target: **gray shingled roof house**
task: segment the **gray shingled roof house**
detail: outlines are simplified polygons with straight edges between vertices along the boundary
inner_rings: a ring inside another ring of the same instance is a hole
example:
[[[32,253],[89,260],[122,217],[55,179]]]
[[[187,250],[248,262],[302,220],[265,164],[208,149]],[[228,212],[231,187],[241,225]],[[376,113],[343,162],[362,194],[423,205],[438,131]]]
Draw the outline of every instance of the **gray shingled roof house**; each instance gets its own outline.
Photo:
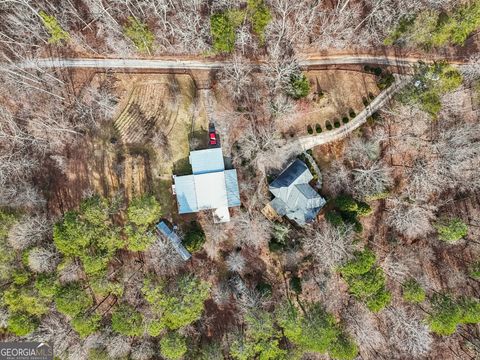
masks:
[[[300,225],[303,225],[314,220],[317,215],[326,202],[309,184],[313,177],[306,164],[297,158],[296,160],[287,167],[269,186],[269,190],[276,197],[270,202],[270,206],[281,216],[286,216]]]

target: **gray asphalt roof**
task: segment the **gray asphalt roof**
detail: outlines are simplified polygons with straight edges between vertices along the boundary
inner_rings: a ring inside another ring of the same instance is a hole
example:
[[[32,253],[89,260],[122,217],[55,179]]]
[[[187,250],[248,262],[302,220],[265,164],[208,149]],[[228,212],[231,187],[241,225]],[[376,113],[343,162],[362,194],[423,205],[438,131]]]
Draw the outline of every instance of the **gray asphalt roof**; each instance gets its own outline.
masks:
[[[280,216],[284,215],[302,225],[307,222],[313,220],[323,206],[326,202],[308,183],[313,177],[305,163],[297,158],[293,163],[282,172],[277,179],[272,182],[269,189],[275,197],[270,204]]]

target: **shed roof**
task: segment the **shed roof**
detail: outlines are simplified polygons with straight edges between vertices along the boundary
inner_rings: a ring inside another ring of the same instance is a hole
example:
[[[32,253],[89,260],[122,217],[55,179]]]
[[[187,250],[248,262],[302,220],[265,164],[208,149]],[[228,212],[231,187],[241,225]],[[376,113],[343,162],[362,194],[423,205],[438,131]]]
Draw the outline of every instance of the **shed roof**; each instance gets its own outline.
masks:
[[[208,149],[200,150],[191,152],[189,158],[190,163],[192,167],[192,171],[194,175],[206,173],[222,171],[225,169],[223,156],[221,148],[210,148]]]
[[[169,228],[166,224],[166,223],[162,221],[162,222],[158,223],[156,226],[160,233],[168,239],[171,243],[175,249],[182,258],[185,261],[192,257],[191,256],[191,255],[181,242],[181,240],[176,233]]]
[[[180,214],[196,212],[198,211],[197,198],[195,184],[194,175],[189,175],[185,176],[180,176],[174,177],[176,195]]]
[[[230,170],[227,170],[224,172],[228,205],[230,207],[241,206],[240,197],[238,182],[237,171],[234,169]]]

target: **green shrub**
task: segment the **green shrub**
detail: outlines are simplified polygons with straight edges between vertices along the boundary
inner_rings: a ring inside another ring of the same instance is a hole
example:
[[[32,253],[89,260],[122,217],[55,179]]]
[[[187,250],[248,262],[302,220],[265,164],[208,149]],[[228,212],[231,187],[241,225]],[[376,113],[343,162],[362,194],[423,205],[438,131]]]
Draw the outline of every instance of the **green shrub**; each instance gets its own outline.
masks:
[[[124,27],[124,32],[125,36],[131,40],[139,52],[151,54],[153,50],[153,44],[155,40],[155,37],[153,33],[149,28],[148,25],[142,22],[138,19],[132,16],[127,18],[127,23]]]
[[[308,125],[307,128],[308,135],[309,133],[310,135],[313,134],[313,129],[311,125]]]
[[[122,296],[124,291],[124,287],[123,283],[119,282],[113,281],[108,280],[106,276],[99,275],[94,277],[89,278],[89,283],[94,293],[98,296],[105,297],[109,295],[114,295],[118,297]]]
[[[370,101],[375,99],[375,95],[373,93],[369,92],[368,95],[368,97]]]
[[[130,336],[139,336],[143,334],[143,325],[142,327],[143,319],[142,314],[134,309],[132,306],[125,304],[120,304],[115,310],[112,314],[112,327],[113,331],[123,335]]]
[[[438,47],[450,44],[463,45],[468,36],[480,26],[480,1],[476,0],[468,4],[455,7],[450,13],[441,13],[437,11],[428,9],[413,16],[406,17],[400,21],[398,26],[389,36],[385,41],[385,44],[390,44],[397,43],[401,41],[416,45],[428,49],[432,47]]]
[[[108,264],[111,258],[109,254],[99,251],[86,251],[81,257],[82,262],[85,273],[89,276],[101,274],[105,273],[107,270]]]
[[[272,234],[275,240],[276,240],[283,245],[285,245],[288,238],[288,235],[290,231],[290,227],[287,225],[281,223],[275,222],[273,225],[273,230]]]
[[[12,279],[14,284],[19,285],[24,285],[27,283],[28,283],[30,277],[30,273],[26,271],[22,270],[16,270],[13,272]]]
[[[381,76],[383,71],[382,70],[380,67],[376,67],[373,69],[373,73],[377,76]]]
[[[14,225],[17,220],[17,215],[13,212],[6,209],[1,209],[0,207],[0,239],[6,239],[7,236],[12,225]]]
[[[332,130],[333,128],[330,122],[328,120],[326,123],[326,129],[328,130]]]
[[[237,28],[241,23],[244,17],[244,12],[237,10],[231,10],[221,13],[213,14],[210,19],[210,29],[213,41],[213,50],[217,53],[229,53],[233,51],[235,47],[235,32]]]
[[[28,314],[35,316],[40,316],[48,312],[48,303],[45,298],[40,297],[35,290],[27,286],[23,286],[19,287],[15,286],[11,286],[5,290],[3,294],[3,304],[8,307],[9,312]]]
[[[344,195],[344,194],[336,197],[333,202],[334,205],[338,210],[343,211],[356,212],[358,208],[358,204],[356,200],[352,197],[349,195]]]
[[[163,357],[169,360],[178,360],[182,358],[186,353],[188,349],[187,348],[186,339],[178,333],[174,332],[170,332],[160,339],[160,352]]]
[[[364,202],[357,202],[357,208],[356,212],[357,216],[361,217],[365,216],[369,216],[373,211],[368,203]]]
[[[299,312],[289,303],[278,308],[276,312],[276,316],[278,324],[283,330],[285,337],[297,347],[300,353],[307,352],[328,353],[333,359],[346,360],[352,360],[358,355],[358,349],[355,343],[342,330],[341,326],[337,323],[332,315],[326,312],[320,304],[316,303],[305,306],[305,314]]]
[[[321,125],[317,123],[315,127],[316,133],[318,134],[322,132],[322,130]]]
[[[447,336],[453,334],[459,325],[464,324],[476,324],[480,322],[480,302],[474,298],[463,297],[457,300],[446,294],[435,294],[432,298],[432,311],[427,319],[430,329],[437,334]]]
[[[342,118],[342,122],[345,124],[347,124],[349,122],[349,118],[345,116]]]
[[[41,296],[50,299],[54,297],[57,293],[59,289],[60,285],[54,274],[39,274],[35,282],[35,287]]]
[[[383,90],[390,87],[395,81],[395,78],[393,74],[389,73],[384,73],[377,81],[377,85],[380,90]]]
[[[369,104],[369,100],[365,97],[363,97],[362,100],[364,106],[367,107]]]
[[[37,328],[38,324],[38,320],[34,317],[30,316],[26,314],[18,313],[14,313],[9,316],[7,323],[7,328],[8,332],[12,333],[18,336],[24,336],[33,332]]]
[[[352,360],[356,358],[358,354],[359,350],[353,339],[344,334],[340,334],[334,342],[330,345],[328,353],[333,359],[344,360]]]
[[[156,241],[157,237],[152,231],[148,231],[145,226],[138,227],[130,225],[126,225],[125,228],[125,232],[127,236],[127,249],[131,251],[145,251]]]
[[[55,225],[53,231],[53,238],[55,245],[59,251],[68,256],[74,256],[81,255],[86,247],[88,247],[93,238],[93,234],[87,229],[87,225],[82,222],[79,218],[79,214],[72,211],[70,211],[64,214],[63,220]]]
[[[100,325],[101,317],[99,314],[94,313],[89,315],[87,314],[80,314],[75,317],[72,321],[72,328],[79,334],[82,339],[94,333],[99,329]]]
[[[417,281],[413,279],[409,279],[402,285],[403,299],[408,302],[413,303],[420,303],[424,301],[425,301],[426,295],[425,291]]]
[[[424,111],[428,113],[435,118],[438,114],[441,108],[441,96],[458,88],[462,83],[462,77],[459,71],[451,65],[445,62],[439,62],[429,65],[421,63],[415,67],[415,71],[412,83],[403,89],[399,96],[400,101],[407,103],[416,103]]]
[[[232,343],[229,354],[231,358],[236,360],[251,359],[285,359],[286,351],[280,348],[279,343],[282,337],[280,330],[275,326],[272,314],[264,310],[258,309],[253,309],[245,315],[245,321],[246,329],[243,336],[239,336]]]
[[[73,317],[89,309],[93,305],[93,301],[90,295],[83,290],[82,285],[78,282],[70,282],[58,289],[55,299],[56,306],[58,311],[66,315]]]
[[[344,222],[341,216],[338,212],[334,210],[330,210],[325,213],[325,219],[330,223],[335,226],[340,226],[344,225]]]
[[[356,117],[356,114],[354,110],[352,109],[350,109],[349,112],[350,119],[351,117],[352,119]]]
[[[362,252],[356,252],[355,257],[346,264],[338,269],[349,288],[349,293],[359,300],[365,303],[368,308],[374,312],[379,312],[390,303],[392,298],[391,293],[385,287],[386,283],[383,271],[375,265],[376,258],[371,250],[366,249]]]
[[[134,198],[130,202],[127,210],[128,220],[138,226],[145,226],[154,224],[158,220],[161,215],[161,207],[158,201],[152,196],[145,195],[143,196]]]
[[[206,240],[205,234],[203,230],[197,222],[192,222],[189,229],[186,234],[184,238],[184,244],[187,250],[192,253],[196,252],[202,249],[203,245]]]
[[[370,249],[366,249],[360,252],[355,252],[354,259],[351,260],[339,269],[339,272],[344,276],[362,275],[366,273],[375,265],[376,259],[375,255]]]
[[[247,10],[248,16],[252,24],[252,29],[254,33],[258,36],[262,45],[265,40],[265,35],[264,33],[265,29],[270,22],[272,18],[269,8],[265,5],[264,0],[247,0]]]
[[[297,276],[294,276],[290,278],[290,286],[292,289],[296,294],[300,294],[302,291],[301,279]]]
[[[296,100],[300,99],[307,96],[310,91],[310,84],[308,78],[302,73],[298,73],[300,74],[295,74],[291,75],[289,85],[287,88],[287,94]]]
[[[469,270],[469,275],[473,278],[477,280],[480,280],[480,261],[476,261],[476,262],[472,264]]]
[[[88,353],[87,360],[111,360],[106,349],[100,348],[91,348]]]
[[[153,312],[161,316],[162,324],[169,329],[174,330],[178,329],[192,323],[200,318],[204,309],[204,302],[209,296],[209,284],[194,277],[184,276],[176,281],[175,287],[168,289],[164,283],[156,284],[149,279],[145,280],[142,290],[146,300],[151,306]]]
[[[468,231],[468,226],[460,219],[455,218],[448,220],[444,220],[434,225],[439,235],[439,239],[448,243],[453,243],[461,239],[467,235]]]
[[[339,128],[341,124],[339,124],[341,123],[337,120],[334,121],[334,126],[335,128]]]
[[[268,283],[261,281],[263,282],[258,283],[256,287],[256,290],[261,294],[265,296],[270,297],[272,294],[272,286]]]
[[[40,17],[43,25],[50,36],[48,42],[52,44],[59,45],[63,44],[63,42],[67,42],[70,40],[70,36],[68,32],[64,30],[58,22],[58,20],[53,16],[49,15],[41,9],[38,14]]]

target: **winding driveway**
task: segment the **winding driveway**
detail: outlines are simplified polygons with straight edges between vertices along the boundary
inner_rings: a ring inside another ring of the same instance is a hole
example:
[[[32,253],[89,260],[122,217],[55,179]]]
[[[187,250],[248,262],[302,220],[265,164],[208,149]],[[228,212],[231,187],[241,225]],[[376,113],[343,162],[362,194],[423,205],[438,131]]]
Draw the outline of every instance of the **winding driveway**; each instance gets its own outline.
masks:
[[[338,128],[329,131],[327,130],[318,135],[314,135],[304,136],[294,140],[285,145],[282,150],[290,154],[303,152],[314,147],[332,142],[341,139],[364,124],[367,120],[372,115],[385,105],[385,103],[392,99],[395,94],[408,84],[410,77],[408,76],[395,75],[396,81],[388,88],[382,92],[361,112],[347,124],[343,124]]]

